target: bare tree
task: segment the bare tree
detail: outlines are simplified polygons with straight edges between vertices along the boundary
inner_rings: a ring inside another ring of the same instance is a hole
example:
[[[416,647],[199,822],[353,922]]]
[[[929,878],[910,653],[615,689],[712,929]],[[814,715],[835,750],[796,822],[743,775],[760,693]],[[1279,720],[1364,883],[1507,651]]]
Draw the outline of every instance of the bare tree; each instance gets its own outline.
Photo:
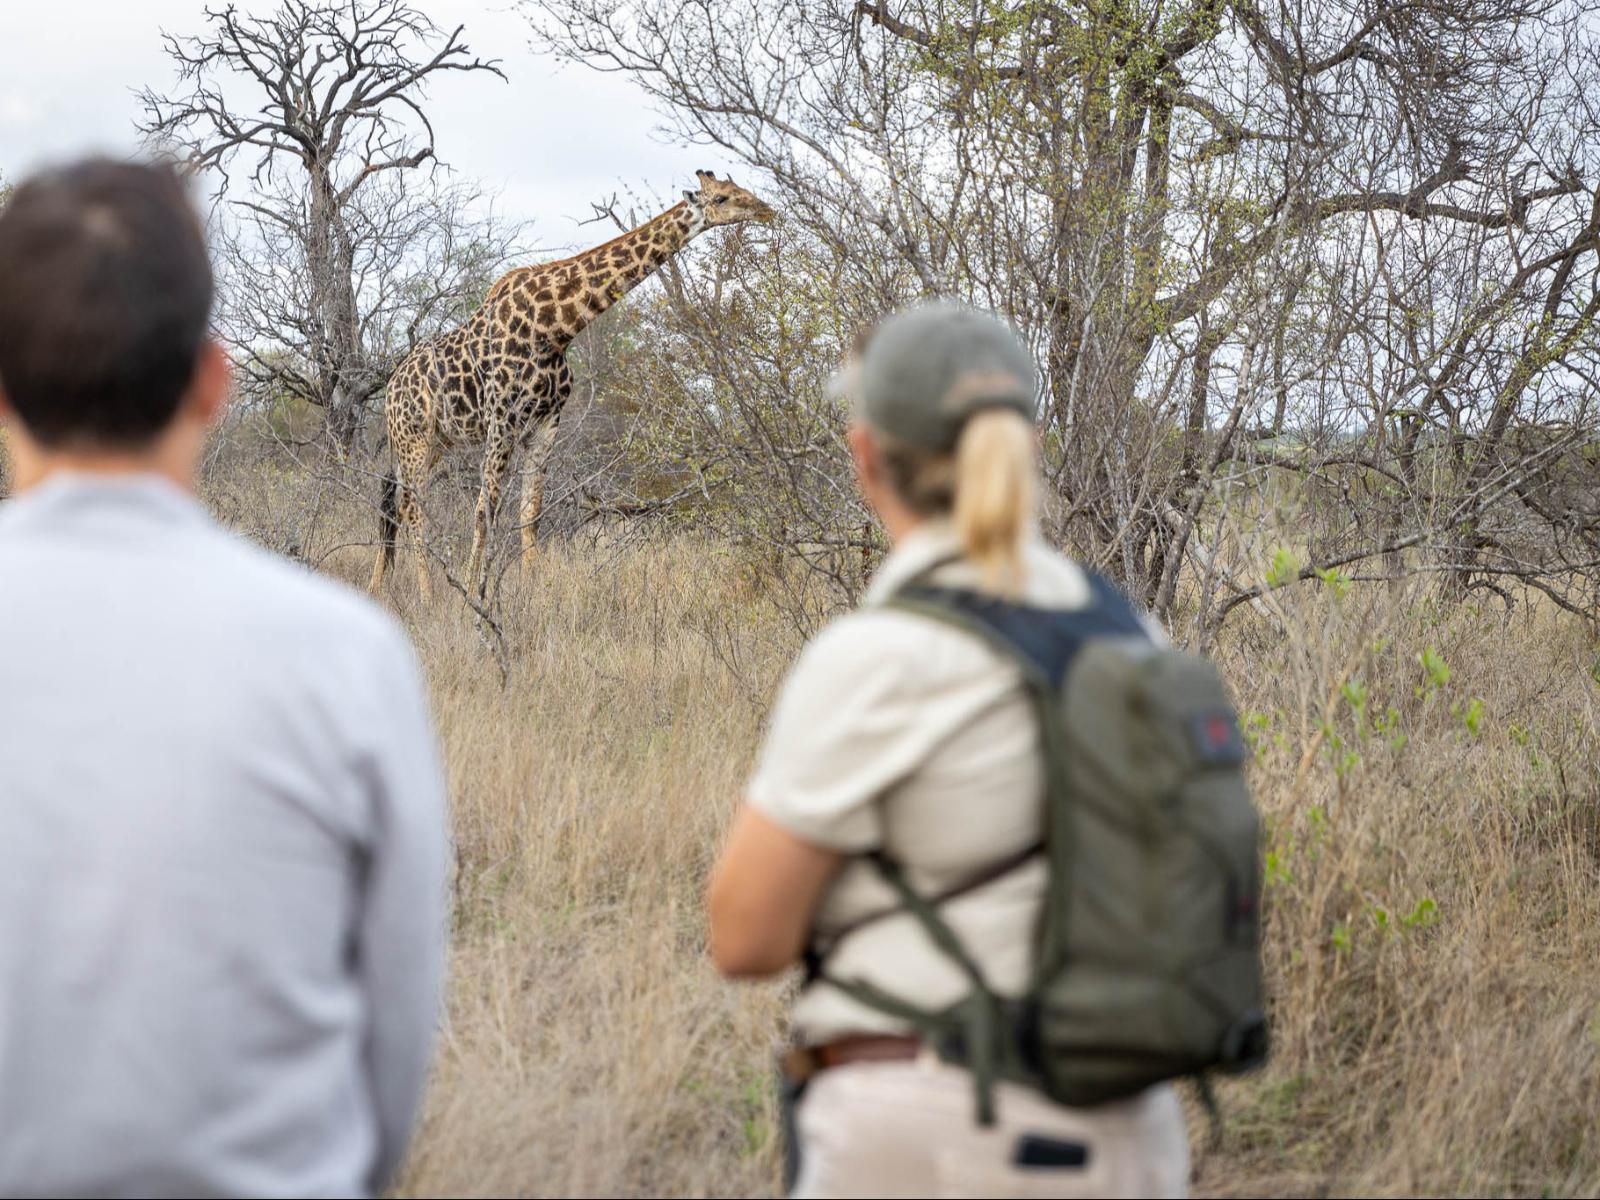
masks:
[[[802,630],[813,630],[839,601],[856,596],[881,546],[849,473],[843,408],[830,388],[842,346],[883,306],[882,296],[861,296],[844,285],[830,249],[791,224],[738,229],[701,255],[691,272],[669,262],[661,271],[662,287],[642,297],[585,346],[578,393],[589,425],[584,447],[571,461],[575,519],[622,519],[640,533],[649,526],[689,527],[744,548],[743,566]]]
[[[497,63],[474,57],[461,39],[461,26],[446,35],[420,10],[400,0],[284,0],[270,16],[249,16],[233,5],[205,9],[206,32],[192,36],[165,35],[165,45],[185,90],[173,96],[146,89],[140,95],[146,115],[139,128],[149,140],[183,153],[194,168],[217,171],[225,192],[231,167],[243,159],[256,193],[246,204],[256,230],[276,244],[292,243],[294,269],[303,271],[295,335],[304,341],[306,397],[325,409],[327,428],[340,452],[347,452],[357,436],[365,407],[384,384],[383,362],[371,359],[363,339],[362,271],[373,227],[380,211],[374,189],[435,159],[434,133],[423,106],[428,82],[446,72],[500,72]]]
[[[365,384],[357,408],[383,387],[397,361],[417,342],[459,322],[476,305],[513,256],[521,252],[519,224],[498,219],[474,186],[396,172],[366,186],[345,207],[342,217],[350,251],[350,281],[356,321],[352,334]],[[319,367],[325,328],[313,264],[308,261],[309,215],[303,200],[284,183],[271,192],[234,201],[230,220],[218,222],[213,241],[220,274],[219,327],[232,352],[245,398],[292,399],[323,406],[327,381]]]
[[[1594,7],[1590,0],[1323,0],[993,4],[958,0],[630,0],[528,0],[529,17],[560,55],[631,75],[664,106],[683,138],[719,146],[770,175],[793,229],[782,261],[743,263],[727,285],[769,319],[709,323],[682,309],[675,332],[702,349],[683,396],[715,392],[708,413],[726,414],[765,369],[778,414],[827,410],[817,373],[784,372],[772,359],[773,324],[819,330],[813,350],[838,355],[855,322],[921,293],[956,293],[1006,312],[1032,340],[1043,368],[1053,532],[1168,618],[1193,598],[1207,627],[1276,584],[1326,571],[1440,569],[1462,586],[1522,578],[1574,605],[1600,554],[1600,525],[1582,446],[1592,439],[1597,196]],[[1256,536],[1267,500],[1287,489],[1319,508],[1283,520],[1300,544],[1274,548]],[[845,506],[830,516],[834,541],[849,541],[856,515]]]

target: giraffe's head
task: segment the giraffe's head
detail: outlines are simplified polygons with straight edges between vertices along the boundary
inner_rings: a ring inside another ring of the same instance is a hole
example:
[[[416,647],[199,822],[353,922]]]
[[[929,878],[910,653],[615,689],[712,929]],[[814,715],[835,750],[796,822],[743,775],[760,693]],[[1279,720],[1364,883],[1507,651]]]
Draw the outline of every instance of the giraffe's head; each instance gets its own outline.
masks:
[[[771,222],[775,217],[775,211],[766,203],[728,179],[718,179],[713,172],[701,170],[696,172],[699,183],[698,190],[685,190],[684,195],[689,205],[702,216],[706,227],[724,225],[748,221]]]

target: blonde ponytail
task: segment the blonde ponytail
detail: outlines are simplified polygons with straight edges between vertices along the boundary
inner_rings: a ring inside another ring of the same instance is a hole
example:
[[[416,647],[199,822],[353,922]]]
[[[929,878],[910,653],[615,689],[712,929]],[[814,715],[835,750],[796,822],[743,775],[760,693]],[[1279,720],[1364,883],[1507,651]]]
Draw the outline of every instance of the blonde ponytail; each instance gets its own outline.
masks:
[[[953,497],[953,521],[965,556],[978,567],[986,588],[1004,596],[1019,596],[1024,583],[1023,548],[1035,511],[1038,472],[1033,424],[1014,410],[992,407],[975,413],[964,425],[956,446]]]
[[[1035,513],[1039,482],[1034,425],[1013,409],[995,407],[978,411],[964,423],[953,453],[933,453],[878,434],[888,480],[895,493],[919,516],[950,516],[965,558],[978,567],[984,588],[1006,597],[1019,596],[1024,583],[1023,550]]]

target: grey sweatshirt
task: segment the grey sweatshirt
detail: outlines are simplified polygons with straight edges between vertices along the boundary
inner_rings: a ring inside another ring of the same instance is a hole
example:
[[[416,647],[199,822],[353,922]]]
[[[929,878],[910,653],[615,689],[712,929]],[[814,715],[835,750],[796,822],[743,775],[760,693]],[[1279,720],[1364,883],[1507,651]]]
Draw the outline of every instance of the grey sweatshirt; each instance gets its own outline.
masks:
[[[447,844],[441,774],[420,673],[405,634],[366,598],[221,531],[193,498],[157,478],[61,476],[0,505],[0,1194],[355,1196],[381,1190],[398,1164],[412,1129],[438,1014],[444,933]]]

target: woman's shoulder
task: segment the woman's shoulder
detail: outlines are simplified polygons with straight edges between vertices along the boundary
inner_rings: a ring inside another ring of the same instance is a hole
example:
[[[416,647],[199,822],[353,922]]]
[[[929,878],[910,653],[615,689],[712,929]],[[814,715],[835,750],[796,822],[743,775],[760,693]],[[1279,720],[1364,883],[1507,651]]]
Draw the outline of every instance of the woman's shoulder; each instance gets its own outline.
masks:
[[[1028,602],[1043,607],[1072,609],[1089,605],[1093,595],[1087,570],[1077,562],[1054,548],[1040,537],[1029,541],[1024,558],[1026,573],[1025,595]]]
[[[845,670],[867,671],[880,669],[897,662],[912,662],[926,650],[928,635],[933,622],[884,603],[863,606],[834,618],[809,642],[801,658]]]
[[[840,694],[860,687],[882,698],[897,692],[904,696],[919,695],[947,674],[987,662],[989,657],[977,639],[953,626],[886,604],[869,604],[835,618],[809,642],[793,666],[792,676],[823,684]]]
[[[1082,608],[1095,602],[1095,589],[1091,582],[1096,576],[1090,569],[1056,550],[1040,540],[1030,550],[1028,560],[1029,577],[1028,598],[1030,603],[1046,607],[1065,609]],[[1163,644],[1168,640],[1166,631],[1152,615],[1135,604],[1135,610],[1141,622],[1152,639]]]

